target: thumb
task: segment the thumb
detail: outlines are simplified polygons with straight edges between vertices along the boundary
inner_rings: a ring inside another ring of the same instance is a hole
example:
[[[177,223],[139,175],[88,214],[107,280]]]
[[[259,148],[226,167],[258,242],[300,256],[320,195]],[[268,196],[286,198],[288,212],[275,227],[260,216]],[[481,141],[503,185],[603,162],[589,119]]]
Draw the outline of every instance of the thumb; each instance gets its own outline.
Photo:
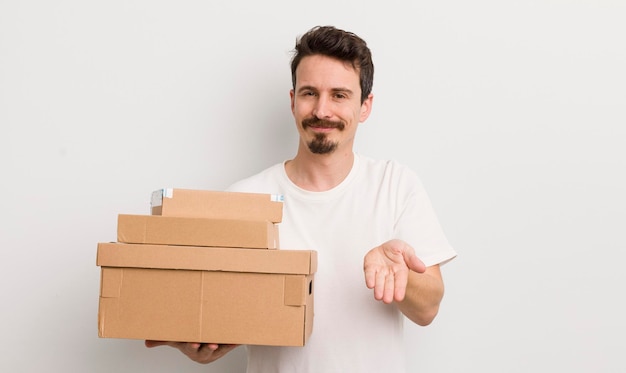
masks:
[[[403,253],[405,262],[408,268],[418,273],[422,273],[425,272],[426,268],[425,264],[418,258],[412,250],[408,251],[408,250]]]
[[[145,344],[146,347],[151,348],[159,346],[167,345],[169,343],[164,341],[149,340],[145,340],[144,344]]]

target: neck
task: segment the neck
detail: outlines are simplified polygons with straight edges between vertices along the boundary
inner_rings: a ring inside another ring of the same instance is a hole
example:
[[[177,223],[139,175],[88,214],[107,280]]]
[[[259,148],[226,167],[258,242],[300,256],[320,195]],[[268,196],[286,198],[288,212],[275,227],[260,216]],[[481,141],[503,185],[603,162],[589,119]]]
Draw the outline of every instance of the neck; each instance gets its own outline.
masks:
[[[347,152],[322,155],[312,153],[307,149],[306,151],[299,148],[295,158],[289,161],[285,165],[285,169],[287,174],[291,181],[299,187],[306,190],[319,192],[329,190],[337,186],[347,177],[351,170],[354,162],[354,154],[351,149]]]

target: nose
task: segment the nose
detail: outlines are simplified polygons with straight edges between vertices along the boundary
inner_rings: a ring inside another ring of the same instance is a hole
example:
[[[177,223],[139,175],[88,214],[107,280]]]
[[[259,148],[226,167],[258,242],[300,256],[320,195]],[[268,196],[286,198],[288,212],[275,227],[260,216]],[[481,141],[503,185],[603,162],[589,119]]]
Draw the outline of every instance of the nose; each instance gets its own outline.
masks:
[[[331,105],[328,98],[322,95],[320,95],[313,109],[313,115],[320,119],[327,119],[332,116]]]

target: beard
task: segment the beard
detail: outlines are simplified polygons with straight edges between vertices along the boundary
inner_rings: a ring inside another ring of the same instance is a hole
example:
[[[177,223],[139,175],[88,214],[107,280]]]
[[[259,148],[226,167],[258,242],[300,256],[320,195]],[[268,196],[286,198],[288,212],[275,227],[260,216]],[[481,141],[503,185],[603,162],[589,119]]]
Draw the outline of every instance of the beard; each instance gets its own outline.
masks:
[[[329,154],[335,151],[338,145],[337,142],[333,142],[328,139],[326,134],[321,133],[317,133],[314,139],[307,144],[310,151],[315,154]],[[305,129],[310,126],[320,128],[335,128],[342,132],[345,127],[344,123],[340,121],[333,121],[323,120],[316,117],[307,118],[302,121],[302,128]]]
[[[338,143],[334,142],[328,140],[326,134],[316,134],[314,139],[307,144],[310,151],[315,154],[330,154],[336,150]]]

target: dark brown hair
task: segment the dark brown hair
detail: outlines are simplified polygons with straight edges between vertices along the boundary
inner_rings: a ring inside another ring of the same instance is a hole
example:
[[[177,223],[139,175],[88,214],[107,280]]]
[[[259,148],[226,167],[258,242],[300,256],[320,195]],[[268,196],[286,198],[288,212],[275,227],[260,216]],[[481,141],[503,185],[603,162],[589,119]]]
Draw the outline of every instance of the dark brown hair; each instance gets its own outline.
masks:
[[[360,74],[361,100],[362,104],[372,91],[373,83],[374,66],[372,61],[371,52],[365,41],[353,33],[338,29],[332,26],[316,26],[297,39],[291,62],[292,83],[294,90],[296,85],[296,70],[299,64],[304,57],[315,55],[322,55],[337,59],[351,64],[354,69]]]

